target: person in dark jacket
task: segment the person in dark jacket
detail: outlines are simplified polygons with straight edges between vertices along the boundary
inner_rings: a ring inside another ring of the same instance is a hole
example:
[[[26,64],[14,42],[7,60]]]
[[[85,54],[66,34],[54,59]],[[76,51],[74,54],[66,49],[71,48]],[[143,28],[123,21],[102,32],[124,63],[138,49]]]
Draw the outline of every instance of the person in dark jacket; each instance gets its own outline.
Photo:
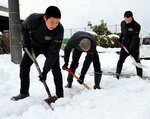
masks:
[[[79,78],[82,80],[80,82],[78,79],[78,81],[81,85],[84,81],[85,76],[89,67],[91,63],[92,62],[93,62],[94,70],[95,82],[94,89],[100,89],[100,84],[102,73],[101,69],[100,64],[98,53],[96,49],[96,46],[97,44],[94,37],[91,33],[80,31],[79,31],[74,34],[73,35],[69,40],[65,47],[64,52],[64,62],[65,62],[62,68],[64,69],[68,67],[69,60],[70,54],[73,48],[73,50],[72,61],[70,66],[70,70],[75,73],[75,71],[78,66],[80,57],[82,53],[82,52],[86,52],[87,54],[85,58],[81,72],[81,74]],[[68,84],[64,87],[70,88],[72,87],[73,77],[72,75],[68,74],[68,79],[67,77]]]
[[[126,47],[129,52],[129,53],[126,52],[123,47],[121,48],[120,55],[117,65],[116,72],[116,78],[119,79],[119,75],[121,74],[121,69],[122,71],[123,64],[126,58],[130,55],[134,56],[133,57],[136,61],[136,62],[140,63],[139,54],[139,50],[140,40],[139,35],[141,27],[140,26],[134,19],[133,17],[133,13],[130,11],[126,11],[124,14],[124,19],[121,23],[121,33],[120,37],[119,42]],[[142,68],[140,68],[136,67],[137,75],[140,77],[142,77],[143,72]]]
[[[51,6],[46,9],[45,14],[40,14],[34,13],[32,14],[24,20],[21,26],[21,30],[23,37],[23,48],[25,48],[26,47],[30,52],[32,48],[33,49],[35,53],[36,58],[37,57],[41,54],[43,54],[46,58],[43,68],[42,76],[40,77],[39,77],[41,81],[45,81],[47,77],[47,73],[52,69],[52,72],[54,77],[54,81],[56,89],[56,94],[58,98],[63,97],[63,89],[62,74],[60,68],[59,57],[59,53],[61,46],[63,38],[64,33],[64,29],[61,23],[60,24],[61,14],[60,9],[54,6]],[[20,65],[20,75],[21,83],[20,94],[16,96],[12,97],[12,100],[17,100],[25,98],[29,96],[29,91],[30,77],[29,79],[30,68],[33,63],[33,62],[30,58],[26,52],[25,51],[22,61]]]

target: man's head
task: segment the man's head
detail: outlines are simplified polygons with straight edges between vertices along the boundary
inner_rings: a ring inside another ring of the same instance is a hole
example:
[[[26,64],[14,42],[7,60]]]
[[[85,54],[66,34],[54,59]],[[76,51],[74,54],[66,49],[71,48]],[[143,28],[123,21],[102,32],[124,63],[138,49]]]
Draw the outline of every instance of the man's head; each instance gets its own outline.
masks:
[[[90,50],[91,46],[91,41],[89,39],[85,38],[81,40],[79,44],[80,48],[84,51],[86,52],[86,51]]]
[[[133,18],[133,13],[130,11],[126,11],[124,14],[124,22],[125,20],[126,24],[130,24],[132,22]]]
[[[56,28],[60,21],[61,17],[61,13],[58,7],[54,6],[50,6],[46,9],[45,13],[44,17],[43,17],[45,21],[46,25],[49,30],[52,30]]]

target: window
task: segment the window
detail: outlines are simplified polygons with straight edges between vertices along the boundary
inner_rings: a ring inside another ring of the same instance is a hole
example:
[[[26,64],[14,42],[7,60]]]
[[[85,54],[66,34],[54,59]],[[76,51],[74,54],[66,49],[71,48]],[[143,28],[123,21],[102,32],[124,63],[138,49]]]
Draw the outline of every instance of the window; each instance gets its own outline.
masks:
[[[143,42],[142,44],[146,45],[150,45],[150,38],[145,38],[144,37]]]

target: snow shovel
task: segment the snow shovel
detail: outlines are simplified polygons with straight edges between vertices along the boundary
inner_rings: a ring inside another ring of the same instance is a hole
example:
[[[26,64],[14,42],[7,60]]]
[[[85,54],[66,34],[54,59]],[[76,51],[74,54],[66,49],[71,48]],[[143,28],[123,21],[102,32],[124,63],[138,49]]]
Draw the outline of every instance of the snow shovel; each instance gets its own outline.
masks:
[[[76,76],[69,68],[64,67],[64,69],[68,72],[74,77],[78,80],[81,81],[81,79]],[[86,86],[84,87],[87,88],[89,90],[90,89],[89,86],[87,86],[83,81],[82,85]]]
[[[42,81],[43,84],[45,88],[48,95],[48,98],[43,100],[49,105],[52,110],[54,110],[52,106],[51,107],[51,103],[54,103],[57,99],[57,97],[56,96],[52,96],[46,82],[44,81]],[[42,74],[41,70],[35,56],[35,54],[33,50],[34,49],[31,49],[32,55],[27,48],[24,48],[25,51],[29,56],[34,63],[36,67],[40,77]]]
[[[141,68],[143,68],[143,65],[140,63],[136,62],[136,61],[131,54],[129,55],[133,61],[133,63],[136,67]],[[129,54],[129,52],[125,46],[118,41],[121,46],[121,48],[122,46],[124,50]]]

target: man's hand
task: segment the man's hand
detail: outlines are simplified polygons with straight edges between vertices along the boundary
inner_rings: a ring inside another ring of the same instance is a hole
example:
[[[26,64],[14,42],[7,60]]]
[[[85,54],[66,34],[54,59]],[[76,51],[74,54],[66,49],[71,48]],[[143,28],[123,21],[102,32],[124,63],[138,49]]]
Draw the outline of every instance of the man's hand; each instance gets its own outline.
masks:
[[[80,75],[79,79],[81,80],[76,80],[81,84],[83,84],[85,76],[84,75]]]
[[[129,51],[129,55],[135,54],[134,53],[135,51],[134,50],[130,48],[128,51]]]
[[[32,48],[30,43],[26,42],[23,41],[22,45],[23,43],[23,49],[25,52],[24,48],[26,48],[30,51],[31,51],[31,47]]]
[[[42,74],[40,75],[42,76],[39,76],[41,82],[46,81],[48,71],[43,70]]]
[[[63,71],[64,70],[68,69],[68,63],[65,63],[62,67]]]
[[[122,39],[120,37],[118,41],[120,42],[118,43],[122,43]]]

